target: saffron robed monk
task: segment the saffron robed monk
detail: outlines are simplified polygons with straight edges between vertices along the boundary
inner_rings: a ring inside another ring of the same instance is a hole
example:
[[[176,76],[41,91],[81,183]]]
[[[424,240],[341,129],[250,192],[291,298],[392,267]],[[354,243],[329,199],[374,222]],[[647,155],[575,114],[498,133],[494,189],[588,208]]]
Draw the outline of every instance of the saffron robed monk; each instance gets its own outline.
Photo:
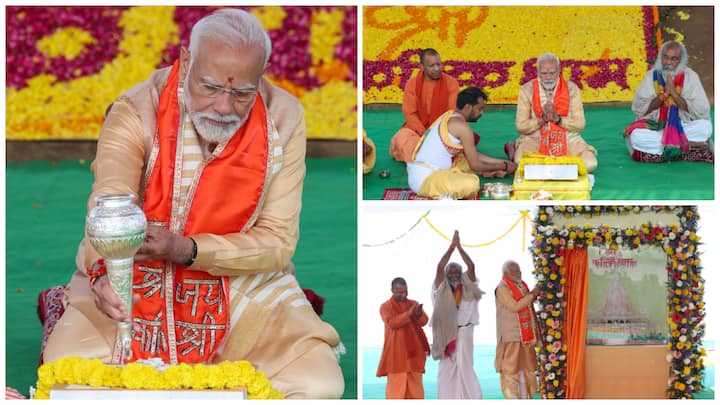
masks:
[[[443,65],[439,54],[435,49],[427,48],[420,53],[420,72],[406,83],[403,95],[402,111],[406,121],[397,133],[391,138],[390,149],[390,154],[396,161],[407,162],[413,160],[413,153],[422,134],[445,112],[455,108],[456,99],[459,92],[459,84],[455,78],[443,72]]]
[[[408,291],[406,281],[400,276],[391,281],[392,297],[381,305],[380,314],[385,326],[383,349],[376,374],[379,377],[387,376],[386,393],[386,399],[424,399],[423,375],[425,370],[426,357],[430,354],[429,344],[422,327],[428,323],[428,317],[423,310],[423,304],[407,299]]]
[[[93,208],[95,196],[111,194],[135,194],[148,220],[147,237],[135,257],[133,278],[134,306],[126,309],[110,287],[98,254],[85,239],[78,249],[77,268],[67,289],[68,306],[49,337],[43,354],[46,362],[62,357],[79,356],[117,363],[116,321],[133,321],[132,359],[159,358],[168,363],[212,363],[227,360],[249,360],[286,398],[339,398],[345,388],[337,357],[343,348],[336,330],[317,316],[292,273],[283,271],[294,254],[298,238],[306,140],[304,115],[298,100],[262,77],[271,53],[271,40],[254,16],[239,9],[223,9],[201,19],[192,29],[189,47],[172,66],[154,72],[149,79],[124,93],[108,108],[92,168],[95,179],[87,208]]]

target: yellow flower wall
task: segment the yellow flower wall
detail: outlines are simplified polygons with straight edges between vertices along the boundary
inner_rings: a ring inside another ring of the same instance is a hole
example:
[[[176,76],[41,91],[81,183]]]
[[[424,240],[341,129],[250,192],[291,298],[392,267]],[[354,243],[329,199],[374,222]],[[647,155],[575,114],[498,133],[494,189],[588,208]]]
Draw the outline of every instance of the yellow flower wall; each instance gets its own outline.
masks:
[[[107,106],[122,93],[147,78],[157,68],[171,64],[173,60],[167,60],[168,49],[179,49],[181,38],[188,38],[192,22],[214,9],[164,7],[90,7],[8,8],[8,79],[6,87],[6,139],[11,140],[97,140]],[[269,6],[248,8],[271,34],[273,41],[273,56],[267,76],[270,81],[294,94],[304,106],[307,116],[307,135],[309,139],[356,139],[357,120],[356,49],[356,7],[289,7]],[[103,54],[96,71],[85,73],[90,68],[77,57],[95,52],[113,38],[120,38],[117,52],[111,55]],[[22,39],[33,34],[33,24],[48,25],[47,15],[57,18],[53,32],[27,43]],[[102,27],[98,16],[114,16],[116,22],[110,26]],[[28,58],[20,57],[29,49]],[[192,15],[183,19],[183,13]],[[326,114],[331,109],[335,115]]]
[[[553,52],[562,60],[564,78],[575,81],[581,89],[583,102],[631,101],[634,92],[648,68],[646,61],[650,55],[654,58],[653,7],[527,7],[511,6],[421,7],[364,7],[363,46],[363,103],[401,103],[404,83],[418,71],[419,49],[434,48],[440,53],[446,72],[459,79],[461,86],[473,85],[483,87],[490,92],[490,103],[511,104],[516,102],[520,85],[535,76],[534,59],[546,52]]]

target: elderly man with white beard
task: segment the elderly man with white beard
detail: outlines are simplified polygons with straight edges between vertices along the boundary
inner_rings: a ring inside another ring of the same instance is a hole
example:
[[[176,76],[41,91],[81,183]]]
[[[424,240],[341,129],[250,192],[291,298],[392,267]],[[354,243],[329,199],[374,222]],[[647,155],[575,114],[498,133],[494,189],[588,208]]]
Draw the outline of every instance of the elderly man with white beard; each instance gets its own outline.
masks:
[[[214,363],[247,360],[270,379],[273,386],[287,398],[338,398],[343,394],[344,381],[336,356],[343,351],[336,330],[317,316],[293,275],[283,271],[293,256],[298,239],[306,144],[304,114],[298,100],[262,77],[271,54],[271,40],[254,15],[239,9],[221,9],[197,22],[192,29],[189,49],[182,48],[179,59],[119,97],[108,109],[92,167],[95,178],[87,208],[94,208],[97,195],[134,194],[148,221],[147,237],[134,258],[133,290],[136,295],[132,308],[126,308],[110,286],[103,260],[85,238],[77,254],[77,269],[68,287],[68,306],[50,335],[43,355],[46,362],[69,356],[96,358],[108,363],[121,361],[116,340],[117,321],[134,322],[131,360],[159,358],[166,363]]]
[[[482,399],[481,387],[473,366],[473,339],[474,327],[479,324],[478,304],[484,292],[478,288],[474,264],[461,245],[458,231],[456,230],[449,248],[439,261],[432,289],[433,315],[430,323],[433,331],[433,338],[431,352],[433,359],[440,360],[438,371],[438,399]],[[467,271],[463,272],[459,263],[447,263],[456,248],[467,266]]]
[[[678,159],[713,162],[712,126],[709,116],[710,106],[708,98],[697,74],[687,66],[688,56],[685,47],[678,42],[671,41],[663,44],[652,69],[647,73],[637,89],[632,104],[632,110],[637,120],[625,129],[626,140],[629,152],[634,160],[642,162],[660,162]]]
[[[586,124],[581,96],[578,87],[572,82],[563,79],[560,59],[552,53],[545,53],[537,58],[537,78],[522,85],[518,97],[515,125],[520,136],[517,141],[508,142],[505,147],[508,157],[518,163],[525,153],[539,152],[546,155],[569,155],[578,156],[583,162],[588,172],[594,171],[598,165],[596,149],[584,141],[580,134]],[[561,150],[556,150],[546,142],[551,137],[563,144]]]

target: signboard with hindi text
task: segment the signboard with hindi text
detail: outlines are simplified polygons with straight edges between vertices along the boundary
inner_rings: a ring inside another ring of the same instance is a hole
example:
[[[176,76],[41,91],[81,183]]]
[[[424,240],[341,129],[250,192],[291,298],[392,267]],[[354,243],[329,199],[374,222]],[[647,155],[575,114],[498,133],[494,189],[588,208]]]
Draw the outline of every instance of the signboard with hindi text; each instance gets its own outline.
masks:
[[[664,345],[666,341],[667,327],[667,307],[666,294],[667,272],[666,268],[667,254],[658,247],[642,247],[635,250],[623,249],[613,250],[602,247],[588,247],[588,296],[587,333],[586,340],[588,345]]]

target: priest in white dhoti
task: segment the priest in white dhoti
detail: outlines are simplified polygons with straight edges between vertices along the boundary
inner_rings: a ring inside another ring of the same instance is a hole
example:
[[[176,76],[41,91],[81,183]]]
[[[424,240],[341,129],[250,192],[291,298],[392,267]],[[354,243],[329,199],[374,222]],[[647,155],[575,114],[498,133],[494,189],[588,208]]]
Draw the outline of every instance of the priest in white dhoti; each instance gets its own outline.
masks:
[[[625,129],[626,142],[632,159],[642,162],[661,162],[671,160],[684,160],[713,162],[712,125],[709,114],[710,104],[698,74],[687,66],[688,56],[685,47],[678,42],[671,41],[663,44],[652,69],[647,73],[637,89],[632,104],[632,110],[637,120]]]
[[[431,352],[433,359],[440,360],[438,372],[438,399],[482,399],[482,391],[473,364],[473,337],[474,327],[479,324],[478,304],[484,292],[479,289],[473,262],[461,246],[458,232],[456,230],[451,245],[438,264],[436,275],[432,290],[433,312],[431,323],[433,338]],[[452,253],[456,248],[467,266],[467,271],[463,272],[460,264],[452,262],[448,263]]]

